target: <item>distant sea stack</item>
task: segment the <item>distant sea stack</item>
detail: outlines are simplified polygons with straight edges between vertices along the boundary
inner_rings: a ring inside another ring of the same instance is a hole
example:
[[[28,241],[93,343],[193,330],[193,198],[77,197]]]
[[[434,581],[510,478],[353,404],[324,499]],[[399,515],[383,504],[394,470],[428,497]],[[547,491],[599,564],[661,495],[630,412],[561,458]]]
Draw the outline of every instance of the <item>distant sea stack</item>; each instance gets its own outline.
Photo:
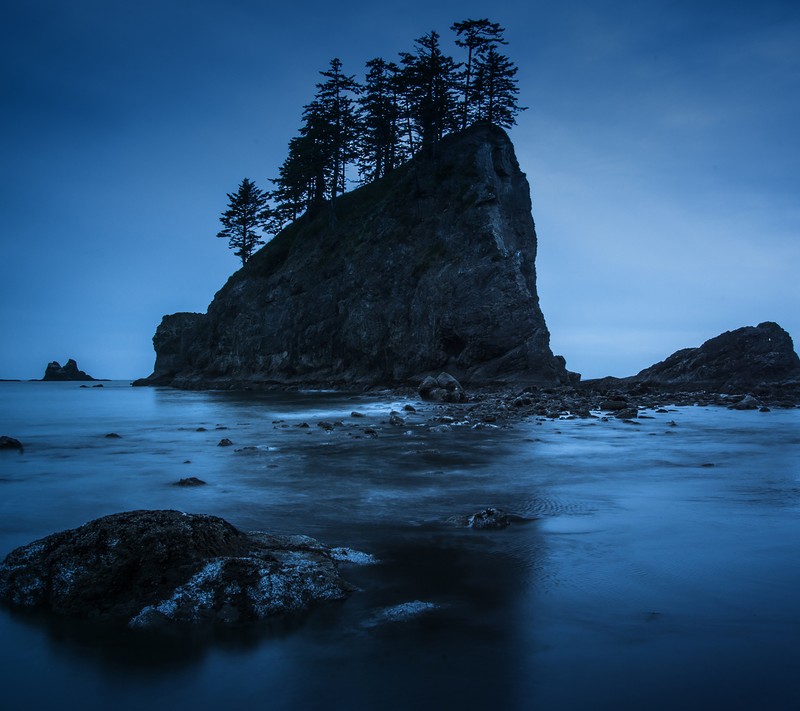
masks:
[[[97,379],[89,375],[85,372],[79,369],[74,359],[69,359],[63,367],[56,361],[49,363],[44,374],[43,381],[96,381]]]
[[[704,390],[722,393],[737,393],[780,384],[795,386],[800,385],[800,359],[795,351],[791,336],[775,322],[764,322],[754,327],[748,326],[723,333],[707,341],[697,348],[683,349],[626,380],[643,386],[674,390]]]
[[[216,295],[206,314],[182,313],[165,316],[154,337],[156,360],[153,374],[136,384],[162,384],[185,388],[247,387],[257,385],[385,385],[409,383],[446,370],[465,384],[521,383],[543,385],[575,383],[580,376],[567,372],[564,359],[551,353],[548,330],[537,299],[535,267],[536,241],[528,182],[518,165],[512,143],[502,128],[478,126],[444,138],[433,156],[410,161],[381,180],[339,197],[333,206],[302,216],[253,256]]]

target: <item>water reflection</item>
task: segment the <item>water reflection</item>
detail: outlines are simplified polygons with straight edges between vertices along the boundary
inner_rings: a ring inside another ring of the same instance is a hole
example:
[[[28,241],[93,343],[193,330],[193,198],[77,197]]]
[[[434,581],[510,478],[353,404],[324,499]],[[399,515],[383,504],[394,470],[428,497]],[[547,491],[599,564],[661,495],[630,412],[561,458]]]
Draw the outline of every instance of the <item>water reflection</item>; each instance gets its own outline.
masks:
[[[81,696],[83,708],[201,707],[254,708],[269,703],[280,708],[419,708],[498,706],[506,708],[717,707],[788,707],[798,663],[794,648],[800,627],[796,596],[800,581],[795,542],[800,539],[800,465],[797,412],[749,413],[684,407],[634,426],[615,422],[528,422],[512,430],[449,428],[434,433],[425,425],[434,412],[405,413],[403,427],[389,425],[388,413],[406,403],[360,395],[200,393],[108,387],[100,398],[60,387],[13,391],[1,387],[0,430],[26,441],[25,455],[0,459],[0,552],[107,513],[134,508],[170,508],[223,515],[241,528],[305,534],[373,553],[381,565],[348,569],[345,576],[361,589],[348,600],[293,620],[244,629],[163,636],[139,635],[0,611],[0,665],[9,697],[31,707],[57,704],[65,693]],[[466,531],[449,520],[492,505],[535,520],[500,531]],[[369,624],[383,609],[416,600],[437,607],[401,623]],[[187,475],[209,482],[192,490],[173,485]],[[40,669],[47,668],[50,684],[37,683]],[[231,448],[216,446],[223,435],[235,442]],[[316,426],[319,421],[342,422],[329,430]]]

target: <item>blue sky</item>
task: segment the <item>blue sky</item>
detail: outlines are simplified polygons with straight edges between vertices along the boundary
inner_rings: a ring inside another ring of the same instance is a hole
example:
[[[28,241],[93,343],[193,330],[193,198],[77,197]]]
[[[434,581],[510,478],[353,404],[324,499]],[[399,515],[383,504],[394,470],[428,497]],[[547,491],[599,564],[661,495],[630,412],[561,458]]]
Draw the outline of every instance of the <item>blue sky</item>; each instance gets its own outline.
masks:
[[[40,378],[48,360],[75,357],[82,368],[99,377],[126,378],[149,374],[153,365],[152,334],[165,312],[203,311],[238,263],[216,232],[226,197],[246,175],[264,187],[277,170],[321,70],[337,55],[349,73],[361,74],[364,62],[376,55],[391,59],[433,28],[449,42],[452,21],[487,16],[507,27],[508,54],[518,63],[522,102],[529,107],[511,133],[522,168],[530,180],[539,241],[539,293],[555,351],[586,377],[632,374],[682,347],[693,346],[725,330],[774,319],[800,339],[800,132],[800,6],[793,2],[586,2],[405,2],[392,9],[374,2],[275,4],[263,2],[143,1],[134,3],[48,1],[8,4],[0,11],[0,166],[0,320],[3,325],[0,378]]]

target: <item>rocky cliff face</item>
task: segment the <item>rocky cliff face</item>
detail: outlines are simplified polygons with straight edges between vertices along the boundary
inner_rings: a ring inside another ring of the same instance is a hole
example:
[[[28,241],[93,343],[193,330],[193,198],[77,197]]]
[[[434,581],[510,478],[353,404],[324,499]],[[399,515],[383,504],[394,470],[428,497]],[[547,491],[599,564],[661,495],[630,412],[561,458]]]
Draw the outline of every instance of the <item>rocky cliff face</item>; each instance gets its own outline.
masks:
[[[800,380],[800,360],[794,349],[791,336],[775,322],[764,322],[755,327],[749,326],[726,332],[707,341],[699,347],[683,349],[626,380],[639,384],[674,389],[700,389],[723,393],[747,391],[760,387],[778,384],[797,385]]]
[[[548,329],[538,303],[535,273],[536,242],[528,183],[519,167],[510,141],[502,129],[477,127],[445,139],[434,157],[410,162],[382,180],[340,197],[332,209],[301,217],[257,253],[217,293],[206,314],[176,314],[165,317],[153,338],[157,356],[154,372],[146,382],[184,387],[241,387],[260,383],[349,385],[401,383],[445,370],[466,383],[515,382],[551,384],[570,382],[563,358],[551,354]]]

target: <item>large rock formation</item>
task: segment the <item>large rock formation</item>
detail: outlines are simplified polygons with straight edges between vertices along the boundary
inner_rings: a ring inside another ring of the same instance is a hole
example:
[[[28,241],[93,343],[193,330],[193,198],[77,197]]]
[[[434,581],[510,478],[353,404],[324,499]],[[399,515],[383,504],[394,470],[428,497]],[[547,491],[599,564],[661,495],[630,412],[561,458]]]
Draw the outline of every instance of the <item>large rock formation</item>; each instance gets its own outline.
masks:
[[[262,383],[394,384],[448,371],[465,384],[509,381],[542,384],[565,383],[578,378],[565,370],[565,361],[550,351],[548,331],[538,303],[534,265],[536,245],[528,183],[517,162],[511,142],[502,130],[484,125],[446,138],[432,157],[413,160],[379,181],[338,198],[334,207],[301,217],[252,257],[216,295],[206,315],[182,313],[165,317],[153,338],[157,355],[154,373],[142,383],[192,387],[239,387]]]
[[[47,365],[45,373],[42,381],[93,381],[98,380],[79,369],[74,359],[69,359],[65,365],[61,366],[59,362],[55,361],[51,362]]]
[[[633,384],[659,389],[704,390],[722,393],[752,391],[759,388],[783,384],[796,386],[800,380],[800,360],[795,352],[791,336],[775,322],[764,322],[755,327],[749,326],[726,332],[707,341],[697,348],[689,348],[678,351],[662,361],[625,380]]]
[[[134,511],[106,516],[74,529],[57,533],[12,551],[0,566],[0,601],[17,606],[43,608],[65,616],[126,623],[135,628],[176,623],[246,622],[305,609],[317,603],[344,598],[353,588],[338,575],[336,552],[305,536],[273,536],[262,533],[243,533],[219,517],[168,511]]]

